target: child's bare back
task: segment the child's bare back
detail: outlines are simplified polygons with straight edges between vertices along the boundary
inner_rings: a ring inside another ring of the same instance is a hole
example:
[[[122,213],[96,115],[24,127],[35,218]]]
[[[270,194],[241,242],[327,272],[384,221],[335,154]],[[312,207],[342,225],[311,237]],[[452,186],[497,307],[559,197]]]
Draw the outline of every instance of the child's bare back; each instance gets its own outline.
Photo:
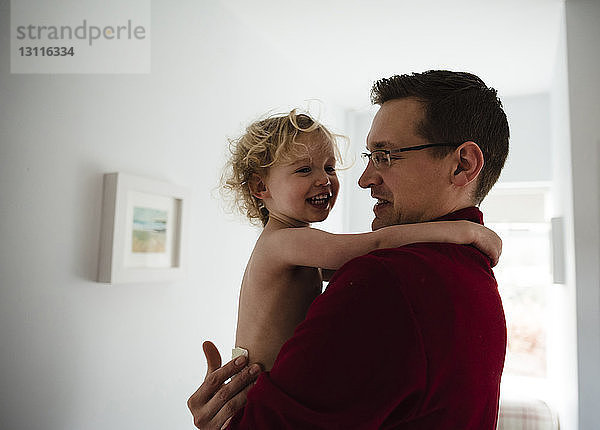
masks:
[[[322,292],[322,281],[320,272],[317,268],[291,265],[273,258],[267,244],[272,229],[267,227],[260,236],[249,260],[243,277],[239,301],[238,318],[235,345],[249,351],[250,362],[262,363],[266,370],[270,370],[281,347],[292,334],[295,328],[304,318],[311,303]]]

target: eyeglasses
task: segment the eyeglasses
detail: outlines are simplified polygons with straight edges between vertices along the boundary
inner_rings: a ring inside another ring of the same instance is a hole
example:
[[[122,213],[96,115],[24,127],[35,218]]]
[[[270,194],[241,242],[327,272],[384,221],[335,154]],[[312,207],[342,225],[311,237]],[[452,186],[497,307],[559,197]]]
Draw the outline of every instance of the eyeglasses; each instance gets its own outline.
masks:
[[[367,152],[360,154],[367,164],[371,159],[376,169],[390,167],[392,159],[402,159],[402,157],[395,157],[390,154],[412,151],[415,151],[433,147],[451,146],[456,147],[462,144],[454,143],[442,143],[440,144],[427,144],[409,147],[388,150],[386,149],[376,149],[371,152]]]

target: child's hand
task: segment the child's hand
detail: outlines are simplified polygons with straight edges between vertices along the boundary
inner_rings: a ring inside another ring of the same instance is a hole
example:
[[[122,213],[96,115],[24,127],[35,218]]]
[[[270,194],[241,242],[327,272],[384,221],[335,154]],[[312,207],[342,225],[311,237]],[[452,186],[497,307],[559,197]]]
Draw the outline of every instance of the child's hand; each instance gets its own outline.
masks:
[[[470,243],[475,246],[489,257],[491,261],[491,266],[493,267],[498,263],[502,250],[502,240],[494,231],[482,225],[476,224],[473,230],[473,241]]]

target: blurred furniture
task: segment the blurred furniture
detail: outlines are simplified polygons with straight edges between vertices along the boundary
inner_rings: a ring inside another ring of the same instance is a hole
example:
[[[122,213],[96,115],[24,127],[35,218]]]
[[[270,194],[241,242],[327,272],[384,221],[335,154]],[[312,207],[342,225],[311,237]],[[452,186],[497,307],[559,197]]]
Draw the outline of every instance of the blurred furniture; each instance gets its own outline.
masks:
[[[501,399],[500,404],[498,423],[497,430],[559,430],[559,424],[557,415],[546,403],[540,400],[512,399]]]

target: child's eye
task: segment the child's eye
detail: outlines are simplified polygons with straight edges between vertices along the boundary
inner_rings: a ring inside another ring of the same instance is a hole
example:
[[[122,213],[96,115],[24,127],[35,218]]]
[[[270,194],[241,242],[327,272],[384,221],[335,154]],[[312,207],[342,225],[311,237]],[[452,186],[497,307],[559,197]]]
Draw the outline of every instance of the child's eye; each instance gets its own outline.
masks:
[[[336,170],[334,166],[328,166],[325,168],[326,172],[331,173],[335,173]]]
[[[311,169],[310,167],[303,167],[296,170],[295,173],[310,173]]]

